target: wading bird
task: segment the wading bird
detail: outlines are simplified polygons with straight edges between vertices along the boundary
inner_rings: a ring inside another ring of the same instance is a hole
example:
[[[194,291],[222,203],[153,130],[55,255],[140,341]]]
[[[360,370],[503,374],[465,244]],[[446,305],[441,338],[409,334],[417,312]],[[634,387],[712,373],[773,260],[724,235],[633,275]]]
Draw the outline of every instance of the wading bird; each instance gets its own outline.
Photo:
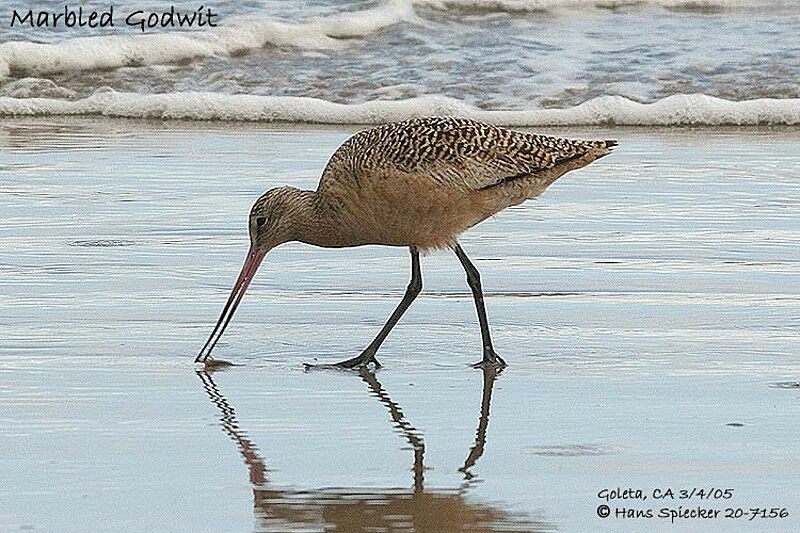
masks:
[[[566,172],[583,167],[609,153],[616,141],[582,141],[525,133],[460,118],[428,117],[383,125],[354,134],[333,153],[314,192],[286,186],[269,190],[254,203],[249,216],[250,248],[239,276],[216,325],[195,361],[210,364],[209,356],[230,321],[263,258],[274,247],[293,240],[323,247],[348,247],[372,244],[409,247],[411,258],[411,279],[403,298],[379,333],[360,355],[327,367],[356,368],[379,364],[374,354],[422,289],[419,253],[429,249],[451,247],[463,267],[475,302],[482,336],[483,356],[477,367],[505,367],[505,361],[494,352],[484,304],[479,273],[456,240],[462,232],[508,207],[536,197]]]

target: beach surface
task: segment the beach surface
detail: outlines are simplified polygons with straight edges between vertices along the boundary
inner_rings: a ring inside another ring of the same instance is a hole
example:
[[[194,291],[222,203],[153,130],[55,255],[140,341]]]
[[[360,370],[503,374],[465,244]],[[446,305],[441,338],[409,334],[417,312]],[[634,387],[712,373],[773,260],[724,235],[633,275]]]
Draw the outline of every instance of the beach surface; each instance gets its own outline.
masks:
[[[422,257],[424,291],[378,352],[383,368],[373,373],[303,371],[303,362],[333,362],[355,355],[371,340],[403,293],[410,272],[405,249],[369,247],[329,251],[292,243],[270,252],[214,356],[242,365],[209,374],[191,364],[220,311],[247,250],[246,216],[253,201],[270,187],[286,184],[313,189],[329,156],[357,127],[219,124],[49,117],[3,120],[0,124],[0,403],[0,531],[771,531],[800,530],[800,472],[796,431],[800,423],[800,131],[784,128],[693,129],[555,128],[539,130],[568,137],[619,139],[615,154],[562,178],[538,199],[508,210],[465,233],[461,243],[481,271],[496,348],[510,366],[497,376],[467,367],[480,358],[480,334],[460,263],[447,251]],[[659,518],[660,509],[719,509],[718,518]],[[641,490],[647,499],[604,499],[602,491]],[[656,517],[622,518],[622,509],[652,510]],[[785,509],[789,516],[769,518],[771,508]],[[729,507],[749,514],[725,519]]]

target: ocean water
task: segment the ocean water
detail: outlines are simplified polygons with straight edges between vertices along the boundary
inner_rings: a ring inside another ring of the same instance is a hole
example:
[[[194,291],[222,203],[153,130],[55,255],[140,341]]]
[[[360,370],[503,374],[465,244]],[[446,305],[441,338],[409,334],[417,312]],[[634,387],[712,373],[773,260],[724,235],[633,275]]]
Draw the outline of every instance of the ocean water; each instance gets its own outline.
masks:
[[[355,355],[372,338],[399,299],[408,280],[408,253],[403,249],[379,247],[327,250],[291,243],[270,252],[214,356],[242,365],[209,375],[191,364],[223,305],[248,246],[246,219],[251,203],[267,188],[285,184],[312,189],[330,153],[353,132],[352,128],[46,117],[4,120],[0,128],[0,455],[0,531],[418,531],[737,531],[794,532],[800,524],[800,475],[797,438],[800,365],[799,134],[791,129],[551,129],[546,132],[573,137],[620,139],[615,154],[563,177],[540,198],[511,209],[466,232],[461,242],[481,272],[496,349],[510,364],[498,377],[468,367],[480,357],[480,335],[464,273],[452,253],[433,253],[422,258],[424,290],[378,353],[384,366],[376,375],[302,370],[304,362],[332,362]],[[598,519],[599,490],[631,487],[645,489],[733,488],[731,501],[610,502],[630,507],[787,508],[784,519],[685,521]]]
[[[342,2],[320,1],[229,1],[209,4],[219,15],[219,27],[181,31],[171,28],[142,31],[124,25],[125,14],[138,10],[163,12],[163,4],[125,1],[115,3],[115,26],[102,29],[0,27],[0,116],[85,114],[133,117],[340,123],[374,123],[425,114],[459,114],[512,125],[660,124],[800,124],[800,8],[796,2],[717,0],[403,0]],[[49,1],[36,3],[35,10],[63,11],[64,3]],[[83,9],[108,9],[106,2],[82,2]],[[175,2],[177,9],[197,10],[196,2]],[[10,21],[10,6],[0,16]]]

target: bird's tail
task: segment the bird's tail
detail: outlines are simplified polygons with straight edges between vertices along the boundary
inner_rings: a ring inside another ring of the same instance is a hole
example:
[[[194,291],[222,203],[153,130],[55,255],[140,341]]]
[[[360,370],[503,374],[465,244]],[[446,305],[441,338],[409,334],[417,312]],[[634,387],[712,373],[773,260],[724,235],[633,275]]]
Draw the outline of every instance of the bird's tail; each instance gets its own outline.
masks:
[[[592,141],[588,150],[557,160],[555,165],[547,171],[535,175],[521,183],[525,198],[530,199],[536,198],[550,185],[567,172],[584,167],[596,160],[610,154],[612,150],[618,143],[614,140]]]
[[[607,155],[611,152],[613,148],[617,146],[618,142],[615,140],[605,140],[603,141],[597,141],[594,143],[597,148],[598,149],[603,152],[602,155],[599,155],[598,158]]]

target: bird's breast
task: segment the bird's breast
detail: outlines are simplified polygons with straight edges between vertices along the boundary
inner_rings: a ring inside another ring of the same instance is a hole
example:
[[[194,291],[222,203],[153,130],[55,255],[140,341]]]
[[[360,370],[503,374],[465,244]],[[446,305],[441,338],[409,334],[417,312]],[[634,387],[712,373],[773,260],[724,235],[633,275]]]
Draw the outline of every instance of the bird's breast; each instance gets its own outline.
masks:
[[[487,201],[487,196],[478,192],[440,184],[429,178],[405,175],[359,179],[357,187],[347,187],[336,191],[336,221],[330,225],[337,236],[338,247],[366,244],[379,244],[399,246],[412,246],[422,249],[445,247],[453,243],[461,232],[499,211],[503,206],[494,201]]]

